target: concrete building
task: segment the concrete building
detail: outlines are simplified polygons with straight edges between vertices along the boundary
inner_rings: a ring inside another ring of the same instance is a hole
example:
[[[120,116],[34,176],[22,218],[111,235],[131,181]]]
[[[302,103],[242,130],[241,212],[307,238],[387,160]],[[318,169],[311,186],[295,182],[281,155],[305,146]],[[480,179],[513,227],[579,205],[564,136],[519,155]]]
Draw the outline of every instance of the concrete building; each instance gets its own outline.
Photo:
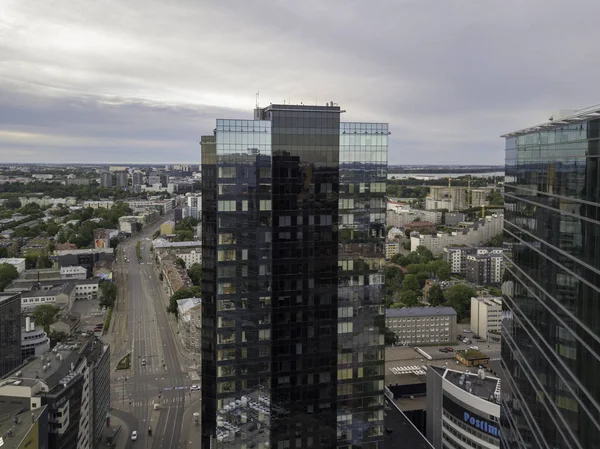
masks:
[[[182,289],[193,287],[193,284],[188,275],[186,270],[175,263],[173,259],[161,260],[161,262],[163,277],[163,282],[169,296]]]
[[[446,212],[444,215],[444,224],[447,226],[453,226],[466,221],[467,216],[463,213],[459,212]]]
[[[394,256],[400,252],[400,243],[396,242],[386,242],[385,245],[385,256],[386,260],[389,260]]]
[[[48,449],[48,406],[43,406],[33,410],[23,410],[19,401],[13,404],[4,401],[0,398],[0,440],[2,449]]]
[[[413,344],[426,345],[447,344],[453,342],[457,333],[457,328],[456,321],[457,315],[455,310],[450,307],[413,307],[415,308],[386,309],[386,318],[385,316],[386,327],[392,330],[398,337],[398,343],[403,344]]]
[[[84,209],[90,207],[94,209],[104,208],[109,209],[113,207],[115,203],[114,201],[110,200],[99,200],[97,201],[84,201],[83,205]]]
[[[145,177],[144,173],[136,171],[137,172],[133,172],[132,177],[132,185],[137,186],[135,185],[140,185],[145,184]]]
[[[174,221],[169,221],[162,223],[160,227],[160,235],[169,235],[174,233],[175,223]]]
[[[8,264],[14,266],[17,270],[17,271],[20,275],[24,270],[25,272],[26,264],[26,259],[24,258],[0,258],[0,264]]]
[[[195,193],[186,195],[186,205],[187,215],[196,219],[201,219],[202,209],[202,195]]]
[[[403,227],[407,224],[420,221],[433,223],[434,224],[441,224],[442,220],[442,212],[413,209],[399,209],[395,208],[391,209],[388,207],[386,214],[386,223],[388,226]]]
[[[136,233],[142,228],[138,221],[137,217],[133,216],[123,216],[119,218],[119,231],[123,233],[130,234],[132,235]]]
[[[201,298],[187,298],[177,301],[178,307],[178,323],[179,335],[185,347],[192,352],[197,354],[197,365],[200,361],[201,343],[201,320],[202,316],[201,311],[202,307],[201,302]]]
[[[134,211],[139,210],[144,210],[149,208],[153,209],[157,209],[162,216],[168,213],[174,208],[175,204],[173,199],[166,199],[162,200],[128,200],[124,202]]]
[[[128,173],[125,171],[119,171],[115,173],[116,185],[116,187],[123,188],[127,188],[128,186]]]
[[[467,256],[473,255],[480,256],[486,256],[503,259],[503,248],[495,247],[454,246],[449,246],[444,248],[443,249],[443,258],[450,266],[452,273],[465,275],[467,271]],[[501,270],[503,270],[503,262],[501,261],[502,266]]]
[[[88,178],[71,178],[66,180],[66,184],[69,185],[90,185],[92,180]]]
[[[489,337],[489,332],[498,335],[501,330],[502,306],[502,298],[498,297],[473,297],[471,300],[471,330],[482,338],[487,340]]]
[[[52,304],[70,311],[75,299],[75,284],[68,282],[57,286],[53,286],[46,288],[48,286],[43,286],[39,289],[27,291],[23,291],[21,294],[21,308],[23,312],[30,312],[39,305],[44,304]]]
[[[466,372],[434,366],[429,366],[427,370],[427,438],[435,449],[457,448],[500,449],[500,401],[501,383],[499,378],[489,376],[483,369],[476,372]]]
[[[21,295],[18,293],[0,293],[0,377],[17,367],[21,362]]]
[[[87,271],[85,267],[79,266],[65,266],[59,268],[60,272],[60,279],[65,280],[73,280],[71,279],[85,280],[87,277]]]
[[[501,284],[504,272],[504,258],[502,254],[491,254],[475,254],[467,255],[466,260],[466,269],[465,274],[468,281],[478,285]]]
[[[113,173],[105,171],[104,171],[100,173],[100,186],[104,188],[112,188],[114,184],[113,183]]]
[[[494,237],[503,232],[504,216],[495,214],[481,219],[461,229],[448,233],[439,232],[433,235],[423,235],[417,232],[411,233],[411,251],[416,251],[417,246],[424,246],[430,250],[434,255],[438,255],[442,253],[444,248],[450,246],[464,245],[471,246],[484,244]]]
[[[42,328],[36,329],[34,322],[32,321],[30,317],[25,317],[25,326],[21,331],[21,359],[24,360],[30,357],[38,357],[50,350],[50,340],[47,334]]]
[[[103,261],[112,261],[114,258],[114,248],[102,248],[100,249],[83,249],[73,250],[55,251],[54,255],[51,258],[57,261],[60,267],[75,266],[83,266],[87,271],[87,277],[91,277],[94,265],[98,262]]]

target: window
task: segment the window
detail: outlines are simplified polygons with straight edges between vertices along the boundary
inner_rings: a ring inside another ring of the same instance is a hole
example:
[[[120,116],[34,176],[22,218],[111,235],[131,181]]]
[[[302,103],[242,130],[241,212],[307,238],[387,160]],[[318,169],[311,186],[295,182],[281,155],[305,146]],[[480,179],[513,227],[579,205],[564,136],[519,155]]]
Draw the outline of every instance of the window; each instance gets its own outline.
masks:
[[[342,323],[338,323],[338,334],[343,333],[349,333],[353,332],[353,323],[351,322],[346,322]]]
[[[235,249],[231,249],[227,250],[219,250],[218,253],[218,261],[235,261],[236,259],[236,253]]]
[[[270,211],[271,209],[271,200],[260,200],[260,210],[263,211]]]
[[[242,249],[241,254],[241,259],[243,260],[247,260],[248,258],[248,249]]]
[[[248,211],[248,200],[242,200],[242,211]]]
[[[219,167],[218,170],[218,177],[221,178],[235,178],[236,174],[236,168],[234,167]]]
[[[236,201],[234,200],[222,200],[218,201],[218,210],[221,212],[235,212],[236,210]]]
[[[343,380],[352,379],[352,369],[350,368],[346,369],[338,369],[338,380]]]
[[[219,244],[234,244],[236,243],[236,239],[235,234],[231,233],[223,233],[219,234]]]

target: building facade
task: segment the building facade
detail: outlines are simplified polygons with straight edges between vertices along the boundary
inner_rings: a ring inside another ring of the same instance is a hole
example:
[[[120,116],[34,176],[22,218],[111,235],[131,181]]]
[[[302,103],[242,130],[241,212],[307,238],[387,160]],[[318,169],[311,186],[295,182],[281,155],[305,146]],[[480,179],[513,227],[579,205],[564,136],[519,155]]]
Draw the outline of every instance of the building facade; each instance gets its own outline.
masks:
[[[501,328],[502,298],[492,297],[473,297],[471,300],[471,329],[474,334],[478,335],[487,340],[489,336],[488,333],[499,333]]]
[[[30,317],[25,317],[25,326],[21,332],[21,359],[24,360],[30,357],[39,357],[50,349],[50,339],[46,333],[42,328],[36,329],[34,322],[32,322]]]
[[[0,293],[0,377],[14,369],[21,363],[21,295],[18,293]]]
[[[462,274],[467,274],[467,256],[473,256],[494,259],[493,265],[494,271],[498,269],[499,273],[494,272],[493,276],[496,276],[498,280],[495,282],[501,282],[504,267],[503,260],[503,248],[463,246],[451,246],[443,248],[443,259],[450,265],[451,273]]]
[[[24,258],[0,258],[0,264],[8,264],[14,266],[19,274],[21,274],[26,268],[26,259]]]
[[[500,398],[501,382],[499,378],[488,376],[481,368],[477,373],[460,371],[434,366],[427,366],[427,438],[435,449],[495,449],[500,448]]]
[[[256,448],[360,447],[370,449],[382,447],[383,435],[384,339],[383,276],[385,225],[385,187],[387,167],[387,124],[340,123],[340,107],[274,105],[255,111],[255,120],[218,120],[214,135],[202,137],[202,207],[203,285],[202,358],[203,446],[241,448],[251,444]]]
[[[512,283],[504,302],[505,310],[502,322],[502,363],[504,368],[502,437],[503,447],[516,449],[547,447],[560,449],[600,447],[600,394],[597,374],[600,370],[600,245],[599,199],[600,110],[596,107],[563,116],[554,116],[552,121],[505,135],[506,141],[505,214],[505,245],[508,249],[506,269]]]
[[[457,316],[456,311],[450,307],[412,307],[414,308],[386,309],[386,327],[394,332],[398,338],[397,342],[401,344],[424,344],[428,345],[453,343],[457,334],[457,326],[456,322]]]
[[[466,267],[465,274],[467,281],[480,285],[500,284],[502,280],[504,271],[504,259],[502,253],[498,254],[491,254],[475,254],[467,255],[466,260]]]

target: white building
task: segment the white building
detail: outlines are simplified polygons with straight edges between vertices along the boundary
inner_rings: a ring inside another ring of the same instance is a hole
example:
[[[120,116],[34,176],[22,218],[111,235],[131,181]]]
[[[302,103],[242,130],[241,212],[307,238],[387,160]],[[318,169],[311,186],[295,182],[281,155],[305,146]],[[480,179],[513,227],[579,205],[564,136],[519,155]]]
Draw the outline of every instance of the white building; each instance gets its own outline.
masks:
[[[112,208],[115,203],[113,202],[115,201],[107,200],[103,200],[99,201],[84,201],[83,205],[84,209],[90,207],[94,209],[104,208],[108,209]]]
[[[484,339],[488,339],[488,333],[491,332],[498,334],[501,328],[502,298],[498,297],[473,297],[471,300],[471,330],[476,334],[480,336]]]
[[[50,350],[50,340],[48,336],[42,328],[36,329],[34,323],[30,317],[26,317],[25,328],[22,329],[21,334],[21,355],[23,360],[33,356],[38,357]]]
[[[386,309],[386,327],[393,331],[398,337],[398,343],[403,344],[448,344],[454,341],[456,334],[456,321],[457,315],[455,310],[450,307],[412,307],[414,308]]]
[[[202,198],[201,194],[187,194],[186,197],[186,209],[188,216],[192,217],[196,219],[201,219],[202,209]]]
[[[449,246],[444,248],[443,249],[443,258],[451,266],[451,273],[461,274],[465,274],[467,269],[467,256],[472,255],[486,255],[503,256],[503,248],[489,247],[460,246]]]
[[[400,252],[400,243],[396,242],[386,242],[385,245],[385,257],[387,261]]]
[[[501,382],[499,378],[490,376],[482,369],[476,372],[466,372],[434,366],[427,366],[427,414],[426,419],[427,439],[436,449],[455,448],[461,448],[496,449],[500,447],[500,405]]]
[[[67,266],[65,267],[60,267],[60,278],[63,280],[69,280],[73,279],[84,280],[87,278],[87,271],[84,267],[78,266]]]
[[[174,199],[165,199],[163,200],[129,200],[124,202],[133,210],[140,210],[150,208],[156,208],[160,211],[161,215],[167,214],[173,209],[174,205]]]
[[[411,233],[411,251],[416,251],[417,246],[423,246],[429,249],[435,255],[440,255],[445,247],[461,245],[471,246],[484,244],[496,236],[503,232],[503,215],[495,214],[479,220],[469,226],[450,233],[439,232],[434,235],[423,235],[417,232]]]
[[[18,270],[16,271],[20,274],[25,270],[26,266],[26,259],[24,258],[0,258],[0,264],[8,264],[13,266]]]
[[[388,226],[403,227],[406,225],[415,221],[424,221],[436,224],[442,224],[442,212],[404,208],[388,208],[386,212],[386,223]]]
[[[186,263],[186,268],[190,268],[193,265],[197,263],[202,265],[202,248],[187,250],[178,250],[175,252],[176,256],[182,259]]]

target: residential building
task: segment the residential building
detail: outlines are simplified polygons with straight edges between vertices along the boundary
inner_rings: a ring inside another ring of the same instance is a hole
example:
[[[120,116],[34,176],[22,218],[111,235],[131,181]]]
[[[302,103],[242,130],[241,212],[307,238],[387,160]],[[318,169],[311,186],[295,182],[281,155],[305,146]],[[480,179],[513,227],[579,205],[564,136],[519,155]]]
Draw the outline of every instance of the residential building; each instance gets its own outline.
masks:
[[[598,177],[598,154],[600,131],[600,108],[594,107],[573,112],[558,112],[546,123],[506,134],[506,174],[504,192],[506,216],[505,245],[508,249],[506,267],[512,286],[503,302],[505,310],[502,327],[502,362],[504,367],[502,413],[502,445],[506,448],[600,448],[599,392],[600,342],[600,224],[598,220],[600,181]]]
[[[2,444],[2,449],[48,449],[48,409],[46,405],[33,410],[23,410],[19,401],[13,404],[3,402],[0,396],[0,432]]]
[[[93,268],[95,264],[101,261],[112,261],[114,258],[114,248],[99,248],[97,249],[85,249],[71,250],[55,251],[54,255],[50,258],[57,261],[60,267],[73,266],[83,266],[87,271],[87,277],[91,277]]]
[[[452,226],[457,225],[466,221],[467,217],[465,213],[457,212],[446,212],[444,215],[444,224],[447,226]]]
[[[482,338],[487,340],[489,332],[499,333],[501,329],[502,298],[498,297],[473,297],[471,300],[471,330]]]
[[[69,280],[73,279],[84,280],[87,278],[87,271],[85,267],[79,266],[64,266],[60,268],[60,279],[65,280]]]
[[[173,259],[169,259],[167,260],[162,260],[161,262],[163,277],[163,283],[169,296],[180,290],[189,288],[193,286],[193,284],[184,268],[180,267]]]
[[[408,224],[421,221],[436,224],[441,224],[442,220],[442,212],[438,211],[431,211],[406,208],[399,209],[394,206],[390,207],[390,202],[388,202],[388,208],[386,212],[386,224],[389,226],[404,227]]]
[[[70,311],[75,299],[75,284],[68,282],[55,286],[43,286],[40,288],[21,292],[21,309],[25,312],[32,312],[38,305],[45,304],[52,304]]]
[[[443,252],[443,248],[449,246],[466,245],[468,246],[484,244],[496,236],[502,234],[504,227],[504,216],[495,214],[481,219],[463,228],[453,231],[449,233],[441,232],[431,235],[423,235],[417,232],[411,233],[411,251],[415,251],[418,246],[424,246],[430,250],[434,255],[438,255]]]
[[[466,269],[465,273],[467,281],[480,285],[501,284],[504,270],[504,259],[502,254],[487,254],[471,254],[466,256]]]
[[[21,331],[21,360],[25,360],[30,357],[38,357],[50,350],[50,340],[43,328],[36,329],[34,323],[28,315],[25,319],[25,326]]]
[[[99,200],[97,201],[84,201],[83,205],[84,209],[90,207],[94,209],[104,208],[109,209],[113,207],[115,203],[114,201],[110,200]]]
[[[104,188],[112,188],[113,186],[113,173],[106,171],[104,171],[100,173],[100,186]]]
[[[385,256],[386,260],[389,260],[394,256],[400,252],[400,243],[398,242],[386,242],[385,245]]]
[[[162,223],[160,226],[160,235],[169,235],[174,233],[175,223],[174,221],[169,221]]]
[[[148,185],[153,186],[159,184],[157,185],[161,185],[161,179],[160,175],[154,174],[148,176]]]
[[[167,199],[163,200],[130,200],[124,201],[134,212],[137,210],[145,210],[150,208],[158,210],[161,215],[164,215],[168,213],[174,208],[175,204],[173,199]]]
[[[188,216],[192,217],[196,219],[200,219],[202,214],[201,215],[202,209],[202,195],[195,193],[193,194],[186,194],[186,208]]]
[[[384,340],[383,279],[388,125],[379,123],[340,123],[340,108],[331,104],[327,106],[273,105],[255,111],[255,120],[217,120],[214,135],[202,136],[202,238],[203,242],[202,359],[203,447],[221,448],[266,447],[382,448],[384,436]],[[222,413],[240,407],[242,414]],[[247,416],[245,423],[235,416]]]
[[[25,270],[26,266],[26,259],[24,258],[0,258],[0,264],[8,264],[14,266],[19,274],[23,272]]]
[[[462,274],[466,274],[467,270],[467,256],[473,255],[476,256],[484,256],[495,260],[493,266],[495,271],[497,268],[500,270],[499,277],[497,282],[501,282],[504,267],[503,260],[503,248],[464,246],[450,246],[443,248],[443,259],[450,265],[451,273]]]
[[[178,307],[178,319],[177,323],[180,337],[184,346],[190,351],[198,355],[197,363],[199,365],[201,349],[201,310],[202,306],[201,302],[201,298],[185,298],[177,301]]]
[[[127,188],[128,186],[128,173],[125,171],[119,171],[115,173],[116,185],[118,187],[123,188]]]
[[[67,185],[90,185],[92,180],[88,178],[69,178],[65,181]]]
[[[141,185],[145,184],[145,178],[144,173],[135,171],[137,172],[133,172],[132,177],[132,185]]]
[[[427,369],[427,438],[435,449],[458,448],[482,448],[489,449],[500,448],[500,402],[501,382],[499,378],[488,375],[483,369],[479,369],[477,373],[460,371],[429,365]]]
[[[450,307],[410,307],[412,308],[386,309],[385,319],[386,327],[394,332],[398,338],[397,342],[401,344],[422,345],[432,345],[453,343],[457,334],[457,326],[456,322],[457,316],[456,311]]]
[[[0,377],[1,377],[15,368],[21,363],[21,295],[18,293],[0,293]]]

